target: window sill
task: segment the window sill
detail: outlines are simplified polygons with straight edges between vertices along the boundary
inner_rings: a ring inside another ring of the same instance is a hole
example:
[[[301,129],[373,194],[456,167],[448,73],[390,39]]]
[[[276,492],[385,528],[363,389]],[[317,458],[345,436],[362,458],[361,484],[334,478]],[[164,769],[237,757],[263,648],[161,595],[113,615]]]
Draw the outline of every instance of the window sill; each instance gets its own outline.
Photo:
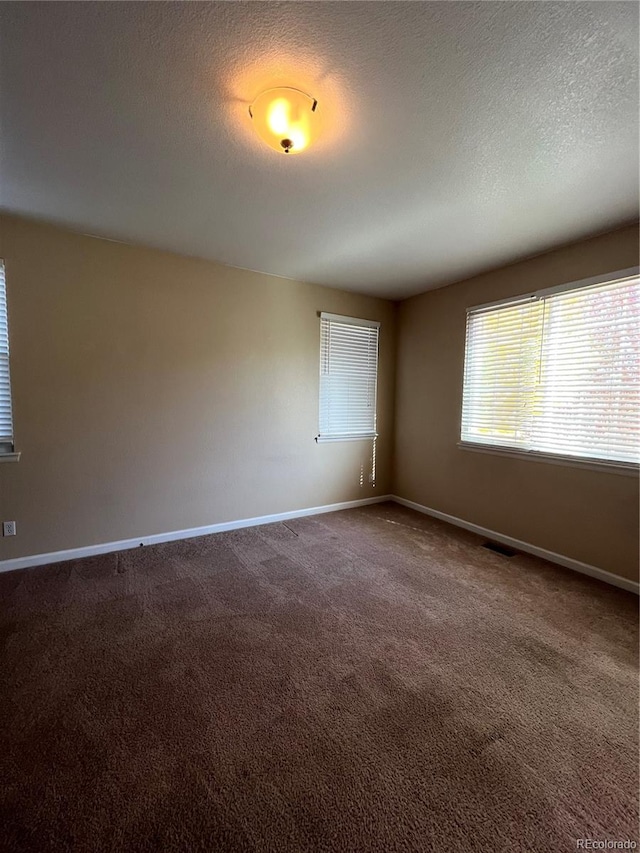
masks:
[[[534,451],[524,451],[495,446],[458,441],[458,447],[463,450],[541,462],[569,467],[575,467],[584,469],[629,476],[637,476],[640,471],[640,466],[634,463],[621,462],[565,456]]]
[[[21,452],[0,452],[0,463],[7,462],[18,462],[21,456]]]
[[[341,442],[348,441],[373,440],[378,437],[378,433],[370,433],[366,434],[331,436],[323,436],[319,435],[315,437],[315,441],[318,443]]]

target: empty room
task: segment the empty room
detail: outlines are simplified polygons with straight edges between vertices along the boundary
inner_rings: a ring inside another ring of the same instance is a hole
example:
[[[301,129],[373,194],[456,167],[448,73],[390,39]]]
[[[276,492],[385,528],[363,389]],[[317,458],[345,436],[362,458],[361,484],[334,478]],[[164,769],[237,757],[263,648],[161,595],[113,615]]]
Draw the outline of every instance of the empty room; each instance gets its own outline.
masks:
[[[553,853],[639,848],[638,584],[640,531],[639,6],[636,2],[243,2],[0,2],[0,850],[15,853]]]

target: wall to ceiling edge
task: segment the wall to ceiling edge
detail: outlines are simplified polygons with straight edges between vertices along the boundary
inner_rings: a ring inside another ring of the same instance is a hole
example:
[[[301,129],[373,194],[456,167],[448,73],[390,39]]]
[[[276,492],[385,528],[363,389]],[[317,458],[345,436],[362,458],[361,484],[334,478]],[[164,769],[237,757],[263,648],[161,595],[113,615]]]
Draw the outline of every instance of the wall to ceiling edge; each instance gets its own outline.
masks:
[[[393,492],[405,499],[632,580],[638,579],[640,529],[639,482],[636,476],[467,451],[459,448],[466,313],[467,307],[638,265],[639,249],[637,224],[565,247],[510,266],[410,298],[399,305],[396,387],[396,415]]]

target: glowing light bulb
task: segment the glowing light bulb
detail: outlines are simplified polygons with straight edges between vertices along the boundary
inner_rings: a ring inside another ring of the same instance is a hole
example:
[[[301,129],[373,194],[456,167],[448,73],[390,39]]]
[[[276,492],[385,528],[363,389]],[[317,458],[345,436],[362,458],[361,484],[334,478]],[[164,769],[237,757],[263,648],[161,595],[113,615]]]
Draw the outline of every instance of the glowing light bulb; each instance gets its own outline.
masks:
[[[262,140],[273,149],[284,154],[298,153],[307,148],[317,137],[320,127],[317,101],[312,97],[296,89],[284,87],[283,88],[267,90],[259,95],[250,106],[249,113],[253,121],[256,131]]]
[[[273,133],[280,136],[287,134],[289,127],[289,114],[290,110],[288,101],[283,98],[278,98],[269,105],[267,119],[269,127]]]
[[[289,137],[293,143],[292,151],[300,152],[306,148],[308,143],[307,136],[303,129],[297,128],[289,131]]]

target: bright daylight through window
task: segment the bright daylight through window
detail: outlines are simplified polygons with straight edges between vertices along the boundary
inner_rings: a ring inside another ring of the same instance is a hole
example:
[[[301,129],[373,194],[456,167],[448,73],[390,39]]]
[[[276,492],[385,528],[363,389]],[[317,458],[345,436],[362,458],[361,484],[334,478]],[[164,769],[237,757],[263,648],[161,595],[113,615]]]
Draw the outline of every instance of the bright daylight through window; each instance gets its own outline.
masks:
[[[640,280],[636,270],[614,275],[616,279],[552,289],[503,303],[469,309],[467,317],[461,440],[472,445],[497,447],[527,453],[623,463],[640,463]]]
[[[376,405],[379,323],[330,314],[321,313],[321,326],[319,428],[318,441],[376,437]]]

